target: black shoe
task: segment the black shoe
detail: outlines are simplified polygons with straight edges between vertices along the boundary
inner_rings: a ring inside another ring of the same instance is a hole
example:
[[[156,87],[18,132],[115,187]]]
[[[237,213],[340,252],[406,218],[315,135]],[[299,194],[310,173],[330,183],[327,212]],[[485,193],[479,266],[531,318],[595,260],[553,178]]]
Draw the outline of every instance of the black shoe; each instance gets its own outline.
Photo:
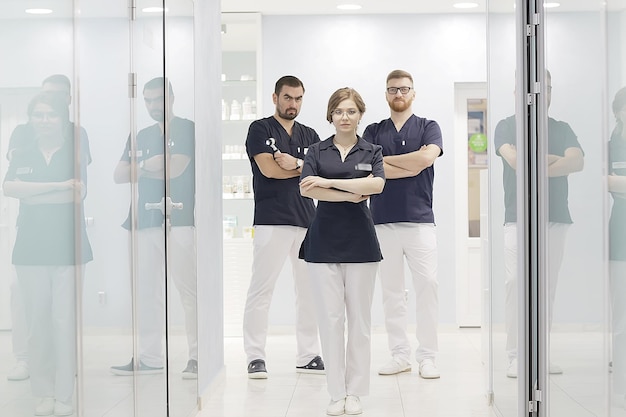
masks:
[[[197,360],[194,359],[190,359],[187,364],[186,368],[182,371],[182,378],[185,379],[197,379],[198,371],[198,367]]]
[[[258,359],[250,362],[247,369],[248,373],[248,377],[251,379],[267,379],[267,372],[264,360]]]
[[[134,357],[128,364],[120,366],[112,366],[110,369],[113,374],[121,376],[144,375],[154,374],[158,374],[163,372],[163,367],[151,367],[146,365],[139,361],[139,365],[136,370],[134,367]]]
[[[311,360],[307,365],[299,367],[298,365],[296,368],[296,372],[300,373],[317,374],[324,374],[325,372],[324,362],[320,356],[317,356]]]

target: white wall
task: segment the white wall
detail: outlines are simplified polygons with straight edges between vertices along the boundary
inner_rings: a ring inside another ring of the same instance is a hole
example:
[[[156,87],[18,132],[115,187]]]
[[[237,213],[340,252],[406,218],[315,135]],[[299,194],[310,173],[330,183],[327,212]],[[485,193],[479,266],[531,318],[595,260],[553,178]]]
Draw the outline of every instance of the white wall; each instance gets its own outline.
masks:
[[[453,139],[454,135],[454,82],[486,82],[486,28],[483,15],[362,15],[358,16],[263,16],[263,54],[262,58],[264,109],[273,109],[271,98],[275,81],[282,75],[291,74],[298,76],[304,82],[306,90],[303,106],[299,121],[316,129],[323,139],[332,133],[325,119],[327,100],[338,87],[350,86],[360,92],[368,106],[361,126],[388,117],[389,112],[384,93],[386,75],[393,69],[401,68],[410,71],[415,79],[416,98],[413,108],[418,115],[438,121],[442,129],[444,155],[435,162],[434,208],[439,241],[440,315],[441,323],[455,323],[455,266],[453,236],[455,198],[452,185],[455,171]],[[293,317],[292,290],[280,291],[273,303],[271,321],[280,324],[289,317]],[[380,294],[375,294],[373,324],[383,324]],[[292,36],[297,29],[297,36]]]
[[[486,39],[485,18],[480,15],[388,15],[380,16],[263,16],[263,104],[265,109],[273,109],[271,94],[276,79],[285,74],[297,75],[305,82],[306,92],[303,108],[298,120],[316,129],[324,139],[332,133],[324,116],[328,97],[337,88],[347,86],[355,87],[363,96],[368,107],[362,125],[388,117],[388,109],[384,97],[385,76],[393,69],[404,68],[413,74],[417,96],[413,108],[418,115],[438,121],[443,131],[444,154],[435,164],[434,210],[438,227],[440,295],[440,323],[455,323],[454,255],[454,179],[453,118],[454,82],[486,81]],[[550,13],[547,24],[548,66],[553,76],[553,100],[550,113],[553,117],[570,122],[586,154],[585,171],[570,176],[570,208],[575,222],[570,231],[556,304],[555,322],[598,323],[602,317],[602,289],[596,280],[602,267],[603,248],[602,203],[605,197],[601,187],[603,163],[601,149],[606,138],[601,137],[603,104],[602,87],[602,41],[599,13]],[[511,15],[495,16],[490,22],[492,33],[490,56],[493,67],[490,76],[490,132],[499,120],[514,113],[515,28]],[[293,309],[293,293],[288,278],[279,283],[270,318],[273,324],[287,324]],[[501,246],[501,233],[497,231],[503,220],[501,181],[501,163],[496,156],[492,174],[493,244]],[[374,324],[383,324],[380,297],[376,294],[373,312]],[[500,259],[494,259],[494,280],[498,280],[503,271]],[[504,298],[494,294],[496,309]],[[297,37],[291,37],[297,27]]]

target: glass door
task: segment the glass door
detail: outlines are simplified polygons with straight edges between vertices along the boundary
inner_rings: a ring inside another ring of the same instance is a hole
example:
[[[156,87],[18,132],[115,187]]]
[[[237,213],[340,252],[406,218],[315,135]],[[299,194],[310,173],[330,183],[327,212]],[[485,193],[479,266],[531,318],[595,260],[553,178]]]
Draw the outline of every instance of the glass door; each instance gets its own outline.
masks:
[[[143,0],[135,2],[59,1],[49,8],[29,9],[20,1],[4,1],[0,6],[0,47],[4,57],[0,72],[0,174],[4,180],[0,200],[0,341],[1,415],[64,414],[82,416],[187,416],[197,407],[196,276],[194,201],[195,180],[193,20],[193,1],[153,4]],[[38,192],[20,190],[20,185],[36,183]],[[43,291],[42,279],[48,280],[50,291]]]
[[[546,334],[540,336],[546,339],[544,368],[546,397],[545,415],[592,416],[624,415],[624,410],[611,409],[609,402],[610,380],[623,372],[612,373],[609,365],[613,359],[621,370],[620,346],[609,355],[610,338],[609,325],[610,306],[608,272],[609,248],[607,230],[607,215],[610,211],[609,200],[621,198],[619,193],[609,194],[606,179],[619,174],[619,169],[610,168],[608,163],[609,141],[616,119],[611,107],[613,96],[623,84],[624,76],[607,78],[607,74],[619,74],[619,63],[607,69],[607,57],[614,57],[617,51],[624,51],[619,37],[607,37],[607,24],[623,14],[623,2],[620,11],[601,3],[585,2],[577,6],[546,2],[543,8],[546,98],[547,118],[544,157],[547,162],[545,182],[548,194],[546,228],[547,232],[545,296],[547,308],[541,318]],[[622,399],[626,391],[620,382],[615,386],[617,400]],[[610,143],[617,144],[624,140],[616,136]]]
[[[518,257],[517,244],[516,189],[517,177],[515,152],[517,148],[515,107],[516,41],[519,31],[516,25],[515,9],[510,1],[490,0],[488,4],[488,112],[489,116],[488,131],[489,145],[487,149],[489,161],[489,269],[489,309],[490,325],[485,328],[490,334],[486,337],[490,342],[490,390],[493,396],[493,405],[499,414],[505,417],[517,417],[524,397],[520,395],[520,380],[518,376],[520,362],[518,345],[524,343],[524,338],[519,339],[518,290],[519,286],[517,261]]]

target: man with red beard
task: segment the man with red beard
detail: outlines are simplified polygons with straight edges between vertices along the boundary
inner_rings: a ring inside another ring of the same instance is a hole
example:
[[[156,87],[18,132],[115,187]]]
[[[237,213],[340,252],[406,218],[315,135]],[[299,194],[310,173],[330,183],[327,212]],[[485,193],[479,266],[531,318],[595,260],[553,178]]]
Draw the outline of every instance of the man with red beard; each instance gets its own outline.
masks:
[[[386,184],[382,194],[370,196],[370,207],[384,259],[380,264],[379,270],[383,299],[385,322],[392,359],[378,371],[380,375],[392,375],[411,370],[411,346],[406,332],[407,318],[407,301],[405,297],[404,259],[409,266],[416,295],[416,333],[418,345],[415,355],[421,377],[427,379],[439,378],[440,374],[435,362],[438,345],[437,327],[438,314],[437,241],[432,203],[434,172],[434,160],[443,154],[441,130],[437,122],[414,115],[411,108],[415,95],[412,75],[402,70],[394,70],[387,76],[386,97],[391,113],[390,118],[369,125],[364,132],[363,139],[382,146]]]

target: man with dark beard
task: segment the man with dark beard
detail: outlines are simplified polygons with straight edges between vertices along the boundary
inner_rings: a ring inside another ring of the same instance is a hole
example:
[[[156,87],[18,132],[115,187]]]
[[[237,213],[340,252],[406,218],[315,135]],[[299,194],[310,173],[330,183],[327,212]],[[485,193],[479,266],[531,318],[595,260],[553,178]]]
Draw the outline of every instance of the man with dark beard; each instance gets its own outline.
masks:
[[[253,174],[254,203],[254,227],[252,275],[245,308],[243,324],[244,349],[247,356],[249,379],[267,379],[265,346],[267,335],[269,309],[275,284],[287,258],[291,261],[296,297],[296,336],[297,346],[296,371],[303,373],[324,373],[324,364],[319,354],[319,341],[313,301],[310,292],[308,270],[305,262],[298,257],[301,244],[314,215],[315,208],[313,201],[300,195],[299,180],[305,155],[310,145],[320,141],[318,134],[312,129],[295,121],[302,104],[304,89],[302,82],[294,76],[283,76],[276,83],[272,97],[275,108],[275,115],[251,122],[246,141],[246,148]]]
[[[126,146],[114,173],[114,181],[119,184],[131,182],[132,160],[137,162],[138,203],[135,218],[131,209],[123,227],[128,230],[137,229],[138,266],[136,282],[137,296],[138,358],[133,358],[128,364],[111,367],[111,373],[123,376],[162,373],[164,362],[162,340],[165,324],[164,292],[166,279],[164,264],[165,251],[163,238],[165,227],[168,232],[167,248],[169,265],[168,271],[179,293],[184,312],[188,346],[188,363],[182,374],[183,379],[197,379],[196,282],[196,262],[194,246],[195,157],[195,126],[193,121],[175,116],[173,112],[174,95],[171,84],[165,78],[157,77],[145,84],[143,94],[145,106],[150,116],[156,123],[139,131],[136,138],[136,148],[131,147],[131,136],[127,141]],[[166,156],[169,164],[169,197],[172,203],[181,203],[172,206],[168,216],[164,217],[165,165]]]
[[[411,370],[411,346],[406,332],[407,312],[405,293],[404,259],[409,266],[416,295],[416,333],[418,345],[415,355],[421,377],[426,379],[439,378],[440,374],[435,362],[438,345],[437,327],[438,314],[437,241],[432,203],[434,172],[434,160],[443,154],[441,130],[437,122],[414,115],[411,108],[415,95],[412,75],[402,70],[394,70],[387,76],[386,89],[386,98],[391,111],[390,118],[368,126],[362,135],[365,140],[382,146],[386,184],[382,194],[370,196],[370,207],[384,259],[380,264],[379,270],[383,299],[385,322],[392,359],[378,371],[380,375],[391,375]]]

